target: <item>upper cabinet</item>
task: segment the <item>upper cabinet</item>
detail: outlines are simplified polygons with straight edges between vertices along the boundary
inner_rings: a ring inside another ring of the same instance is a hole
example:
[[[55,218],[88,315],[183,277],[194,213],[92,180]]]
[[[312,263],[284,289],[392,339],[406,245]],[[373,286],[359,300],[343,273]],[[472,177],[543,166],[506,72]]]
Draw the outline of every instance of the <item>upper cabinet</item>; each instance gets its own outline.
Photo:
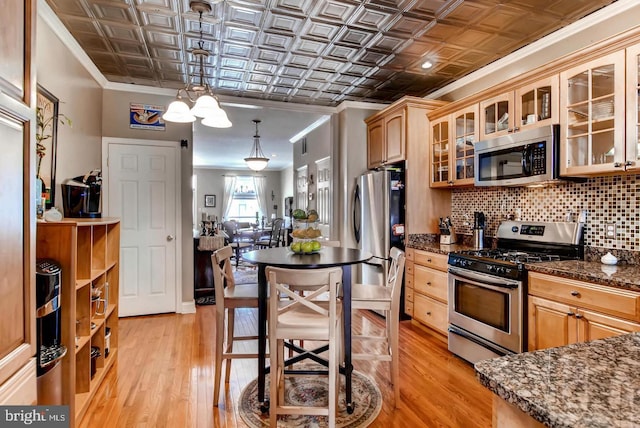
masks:
[[[383,115],[370,122],[367,119],[368,131],[368,159],[367,164],[369,169],[374,169],[381,166],[398,162],[406,159],[406,106],[399,106],[386,112]]]
[[[478,139],[478,105],[474,104],[442,118],[431,121],[431,187],[440,187],[472,185],[474,181],[474,146]]]
[[[556,123],[558,115],[558,76],[554,75],[515,89],[480,102],[480,139],[482,140],[499,136],[529,128]]]
[[[625,51],[619,51],[561,72],[560,77],[561,175],[592,175],[613,172],[623,172],[627,163],[624,134],[625,128]],[[633,96],[636,100],[637,84],[632,86],[630,92],[634,92]],[[636,62],[636,80],[638,71]]]
[[[627,60],[627,85],[626,128],[626,153],[624,166],[626,171],[640,172],[640,44],[627,49],[626,62]]]

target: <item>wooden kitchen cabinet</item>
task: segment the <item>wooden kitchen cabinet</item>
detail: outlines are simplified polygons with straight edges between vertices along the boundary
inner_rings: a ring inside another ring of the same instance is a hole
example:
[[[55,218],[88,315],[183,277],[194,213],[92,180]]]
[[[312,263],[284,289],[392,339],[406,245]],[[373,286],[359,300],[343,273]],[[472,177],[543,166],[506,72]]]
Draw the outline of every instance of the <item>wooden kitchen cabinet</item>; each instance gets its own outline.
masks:
[[[113,218],[96,219],[65,219],[59,222],[37,223],[37,257],[56,260],[61,265],[61,324],[62,344],[67,347],[68,351],[62,362],[62,388],[63,404],[70,406],[71,427],[80,421],[107,372],[117,360],[118,338],[119,259],[120,255],[120,221]],[[91,376],[91,347],[99,347],[100,354],[95,360],[95,374]],[[98,303],[91,299],[95,290],[100,290],[100,298],[106,301]],[[107,342],[109,353],[106,357]],[[107,337],[107,327],[111,333]]]
[[[406,106],[400,105],[392,109],[384,112],[384,114],[371,122],[367,119],[368,148],[367,155],[367,164],[369,169],[374,169],[384,165],[396,163],[406,159]]]
[[[558,111],[558,75],[552,75],[535,82],[519,87],[514,90],[500,94],[480,102],[480,140],[491,138],[531,128],[557,123]]]
[[[36,216],[35,211],[36,192],[35,149],[35,46],[36,0],[26,0],[22,2],[3,2],[0,23],[2,30],[2,59],[0,66],[0,176],[2,187],[0,194],[0,240],[2,247],[0,264],[0,405],[31,405],[37,402],[36,354],[35,243]]]
[[[478,105],[474,104],[443,118],[433,120],[431,126],[432,130],[430,143],[431,153],[431,187],[449,187],[473,185],[474,181],[474,146],[478,139]]]
[[[448,308],[447,255],[414,249],[407,249],[407,263],[405,271],[405,312],[415,320],[446,336],[448,325]]]
[[[605,173],[619,173],[624,171],[626,159],[625,146],[625,51],[619,51],[566,70],[560,73],[560,123],[561,127],[560,156],[561,175],[572,176],[580,176],[597,175]]]
[[[629,172],[640,173],[640,45],[636,45],[628,48],[626,54],[627,75],[626,112],[626,129],[624,169]]]
[[[529,272],[529,300],[528,304],[529,314],[528,351],[594,340],[632,332],[640,331],[640,293],[538,273]]]

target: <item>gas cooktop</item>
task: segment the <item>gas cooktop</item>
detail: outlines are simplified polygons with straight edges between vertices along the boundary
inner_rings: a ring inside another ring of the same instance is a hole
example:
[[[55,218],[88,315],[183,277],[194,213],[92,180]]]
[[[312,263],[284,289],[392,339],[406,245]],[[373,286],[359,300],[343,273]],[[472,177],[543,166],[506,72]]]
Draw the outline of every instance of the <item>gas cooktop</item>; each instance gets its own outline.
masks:
[[[509,278],[522,280],[525,276],[524,264],[551,261],[578,259],[582,258],[583,254],[582,234],[583,224],[579,223],[559,222],[528,222],[506,221],[500,224],[496,235],[498,239],[498,248],[461,251],[449,254],[448,265],[473,271]]]

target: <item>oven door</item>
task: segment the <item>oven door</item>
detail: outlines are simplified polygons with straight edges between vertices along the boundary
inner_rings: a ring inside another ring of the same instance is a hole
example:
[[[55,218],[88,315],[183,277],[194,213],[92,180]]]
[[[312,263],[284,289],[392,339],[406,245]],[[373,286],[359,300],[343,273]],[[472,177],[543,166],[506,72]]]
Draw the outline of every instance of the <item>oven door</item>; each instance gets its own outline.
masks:
[[[522,282],[457,268],[451,266],[448,271],[449,295],[449,323],[488,341],[514,352],[523,352],[523,309]]]

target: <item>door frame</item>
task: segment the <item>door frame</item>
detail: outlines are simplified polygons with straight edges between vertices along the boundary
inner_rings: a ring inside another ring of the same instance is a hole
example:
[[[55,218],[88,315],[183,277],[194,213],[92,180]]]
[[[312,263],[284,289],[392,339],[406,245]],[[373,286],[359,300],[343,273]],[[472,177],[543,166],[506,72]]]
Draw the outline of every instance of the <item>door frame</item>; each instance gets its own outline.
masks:
[[[102,211],[105,215],[109,215],[109,208],[108,204],[109,198],[109,161],[108,157],[110,144],[138,146],[170,147],[175,149],[175,168],[176,173],[175,178],[176,197],[175,202],[175,232],[176,236],[175,267],[176,282],[175,299],[175,313],[184,313],[193,312],[182,301],[182,236],[181,193],[181,160],[180,143],[178,142],[163,140],[152,140],[110,137],[102,137],[102,177],[103,185],[101,190],[102,194]]]

